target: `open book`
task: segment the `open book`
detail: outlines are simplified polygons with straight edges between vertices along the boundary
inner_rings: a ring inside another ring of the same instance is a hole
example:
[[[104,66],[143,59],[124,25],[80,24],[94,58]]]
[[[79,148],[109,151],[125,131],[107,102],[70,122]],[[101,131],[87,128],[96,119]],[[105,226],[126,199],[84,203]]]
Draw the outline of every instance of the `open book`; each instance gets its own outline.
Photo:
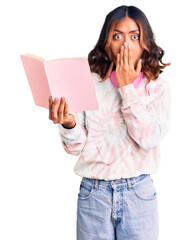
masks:
[[[49,96],[52,96],[53,101],[55,97],[59,98],[63,97],[67,100],[69,108],[69,112],[77,112],[82,111],[97,110],[99,109],[95,91],[94,85],[89,66],[87,58],[83,57],[79,58],[68,58],[56,59],[47,61],[37,56],[31,54],[25,53],[27,54],[20,55],[23,65],[29,84],[34,100],[36,105],[46,108],[49,108]]]

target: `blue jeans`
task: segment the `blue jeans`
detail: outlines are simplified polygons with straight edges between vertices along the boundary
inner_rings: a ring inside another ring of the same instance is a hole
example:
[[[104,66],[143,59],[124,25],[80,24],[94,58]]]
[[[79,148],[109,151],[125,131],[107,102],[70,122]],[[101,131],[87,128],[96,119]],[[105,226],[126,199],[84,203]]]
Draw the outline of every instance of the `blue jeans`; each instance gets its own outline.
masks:
[[[110,181],[87,178],[82,178],[79,190],[77,204],[77,223],[76,227],[77,233],[77,240],[153,240],[157,240],[159,233],[159,227],[158,206],[156,189],[150,174],[143,174],[137,177],[116,179],[117,180],[108,180]]]

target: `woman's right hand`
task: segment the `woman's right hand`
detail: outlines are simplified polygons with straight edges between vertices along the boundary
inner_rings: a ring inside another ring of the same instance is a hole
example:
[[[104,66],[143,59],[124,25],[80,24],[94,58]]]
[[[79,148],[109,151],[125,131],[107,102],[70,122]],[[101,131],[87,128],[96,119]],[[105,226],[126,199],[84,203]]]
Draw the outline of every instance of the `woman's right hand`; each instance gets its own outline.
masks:
[[[74,115],[69,113],[68,108],[68,102],[67,104],[64,97],[62,97],[60,101],[60,105],[58,109],[59,98],[55,98],[53,102],[52,97],[51,95],[49,98],[49,119],[53,121],[54,124],[59,123],[64,125],[65,126],[69,128],[73,128],[74,127],[76,123],[75,122],[75,117]]]

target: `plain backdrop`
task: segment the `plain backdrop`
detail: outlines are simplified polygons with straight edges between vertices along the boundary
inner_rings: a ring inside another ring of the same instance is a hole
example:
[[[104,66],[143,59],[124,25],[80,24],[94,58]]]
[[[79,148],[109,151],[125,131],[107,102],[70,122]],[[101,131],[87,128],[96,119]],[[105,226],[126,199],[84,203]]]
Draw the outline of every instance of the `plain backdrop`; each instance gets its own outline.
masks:
[[[48,60],[67,57],[86,57],[96,44],[106,16],[112,10],[121,5],[133,5],[140,8],[147,16],[155,35],[156,43],[165,50],[164,62],[172,62],[171,66],[166,68],[161,76],[170,82],[172,90],[171,126],[169,131],[161,143],[161,164],[157,173],[151,175],[157,190],[158,196],[160,228],[159,240],[176,239],[192,239],[191,224],[192,207],[191,180],[191,147],[192,117],[190,105],[192,101],[191,57],[192,53],[191,42],[191,24],[192,20],[190,1],[141,1],[137,0],[131,1],[112,0],[98,1],[32,0],[22,0],[12,1],[8,0],[0,3],[0,102],[0,136],[1,140],[0,145],[0,240],[7,240],[46,240],[65,239],[76,240],[76,218],[77,196],[81,178],[74,173],[73,168],[79,156],[68,155],[62,147],[59,135],[58,126],[48,119],[48,110],[35,105],[20,58],[20,54],[31,53]]]

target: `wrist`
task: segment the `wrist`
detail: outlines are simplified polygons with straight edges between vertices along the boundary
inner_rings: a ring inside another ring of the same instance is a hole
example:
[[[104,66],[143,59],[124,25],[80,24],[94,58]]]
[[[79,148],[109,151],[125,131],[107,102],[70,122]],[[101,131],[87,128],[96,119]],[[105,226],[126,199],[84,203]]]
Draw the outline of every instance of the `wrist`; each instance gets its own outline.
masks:
[[[119,87],[120,88],[127,85],[134,83],[132,82],[126,82],[128,83],[120,84]]]
[[[75,127],[76,126],[76,122],[69,124],[61,124],[64,128],[69,129],[71,129]]]

